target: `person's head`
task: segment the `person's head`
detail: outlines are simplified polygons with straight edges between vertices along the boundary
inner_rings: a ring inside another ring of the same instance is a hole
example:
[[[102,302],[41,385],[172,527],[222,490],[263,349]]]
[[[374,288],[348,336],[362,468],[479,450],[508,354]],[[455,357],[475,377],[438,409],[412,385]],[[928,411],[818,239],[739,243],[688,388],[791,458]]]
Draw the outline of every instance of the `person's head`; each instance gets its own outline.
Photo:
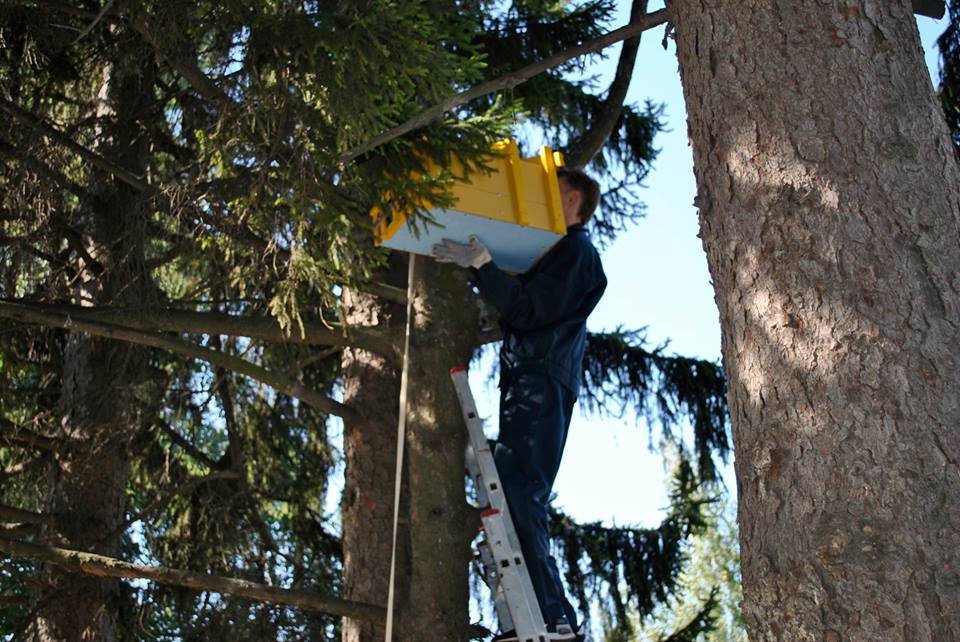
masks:
[[[557,172],[565,221],[568,226],[580,223],[586,224],[591,218],[599,202],[600,196],[599,184],[582,170],[578,168],[559,167]]]

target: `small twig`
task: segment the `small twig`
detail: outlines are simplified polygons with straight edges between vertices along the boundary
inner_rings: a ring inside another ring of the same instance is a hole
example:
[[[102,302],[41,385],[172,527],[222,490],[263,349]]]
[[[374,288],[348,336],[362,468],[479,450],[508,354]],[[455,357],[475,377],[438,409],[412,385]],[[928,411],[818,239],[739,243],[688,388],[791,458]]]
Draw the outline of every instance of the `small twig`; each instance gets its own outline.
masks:
[[[94,20],[84,29],[80,33],[70,45],[70,47],[74,45],[90,33],[103,18],[112,6],[115,0],[108,0]]]
[[[175,497],[183,494],[204,483],[220,480],[235,480],[240,479],[240,474],[235,471],[218,471],[208,475],[191,479],[154,500],[143,509],[127,519],[118,527],[100,539],[98,543],[106,542],[121,534],[132,525],[148,516],[158,508],[167,504]]]
[[[325,350],[323,350],[304,359],[297,363],[287,372],[286,376],[291,379],[296,377],[298,373],[307,367],[323,360],[343,350],[343,347],[332,347]]]

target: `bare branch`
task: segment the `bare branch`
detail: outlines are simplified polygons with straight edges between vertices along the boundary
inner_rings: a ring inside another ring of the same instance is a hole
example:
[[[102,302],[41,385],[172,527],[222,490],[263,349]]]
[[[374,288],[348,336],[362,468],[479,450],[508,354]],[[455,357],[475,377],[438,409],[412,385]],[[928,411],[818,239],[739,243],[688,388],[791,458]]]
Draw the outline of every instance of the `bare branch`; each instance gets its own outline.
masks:
[[[170,308],[125,308],[54,305],[7,299],[0,300],[35,309],[69,316],[73,318],[108,323],[136,330],[222,335],[253,338],[276,343],[287,343],[361,348],[395,359],[399,358],[392,339],[380,329],[371,327],[358,327],[332,328],[317,322],[304,321],[302,333],[288,335],[283,332],[275,319],[267,316],[237,316],[214,312],[200,312]]]
[[[279,392],[294,397],[323,412],[339,416],[347,420],[361,422],[361,416],[356,410],[287,378],[238,357],[220,352],[166,335],[132,330],[128,328],[61,313],[36,309],[32,306],[0,301],[0,318],[88,333],[93,335],[157,348],[205,361],[215,366],[221,366],[271,386]]]
[[[38,513],[9,506],[4,505],[0,505],[0,517],[7,520],[29,524],[43,524],[52,525],[54,522],[54,515]]]
[[[0,416],[0,444],[30,448],[37,450],[48,452],[56,450],[61,442],[56,439],[37,434],[27,429],[17,425],[6,419]]]
[[[0,111],[4,111],[25,126],[35,129],[65,146],[82,158],[102,170],[112,174],[129,185],[140,191],[147,191],[151,188],[145,181],[125,169],[77,143],[68,136],[47,123],[37,116],[23,109],[5,98],[0,97]]]
[[[287,376],[294,379],[302,370],[309,366],[322,361],[342,351],[341,347],[333,347],[320,351],[300,361],[287,371]]]
[[[624,41],[614,79],[611,83],[605,99],[592,115],[590,128],[568,147],[565,156],[566,163],[572,167],[581,167],[587,164],[599,151],[610,136],[623,111],[623,105],[632,79],[641,36],[637,35]],[[648,0],[633,0],[631,11],[631,25],[647,13]]]
[[[406,289],[400,288],[382,283],[369,283],[358,287],[358,289],[383,299],[405,305],[407,300]]]
[[[154,421],[154,425],[158,426],[173,442],[184,450],[195,459],[205,464],[211,469],[217,469],[218,463],[214,460],[162,420],[158,418]]]
[[[229,96],[224,92],[198,68],[195,62],[187,57],[169,54],[161,45],[155,29],[141,13],[129,17],[130,24],[159,55],[166,59],[175,70],[200,94],[220,108],[233,103]]]
[[[297,607],[307,610],[367,621],[381,621],[385,619],[385,609],[379,606],[332,597],[301,589],[281,589],[243,580],[219,576],[202,574],[170,568],[138,565],[105,556],[19,541],[0,536],[0,550],[12,556],[44,561],[72,571],[100,577],[123,579],[145,579],[162,584],[198,590],[234,595],[242,598]]]
[[[468,90],[449,97],[440,103],[427,109],[405,122],[342,154],[339,159],[341,164],[345,164],[385,143],[411,131],[418,129],[441,117],[447,112],[472,100],[488,94],[518,86],[533,77],[577,57],[604,49],[612,44],[634,36],[666,22],[668,17],[666,8],[644,16],[637,21],[585,43],[536,62],[505,76],[482,83]]]

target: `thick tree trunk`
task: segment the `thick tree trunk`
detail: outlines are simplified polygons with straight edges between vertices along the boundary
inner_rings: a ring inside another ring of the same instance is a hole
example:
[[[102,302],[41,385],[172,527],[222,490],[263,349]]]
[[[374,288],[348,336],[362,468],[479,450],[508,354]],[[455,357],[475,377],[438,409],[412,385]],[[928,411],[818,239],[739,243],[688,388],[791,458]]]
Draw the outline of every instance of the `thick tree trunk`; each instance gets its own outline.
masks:
[[[144,379],[145,349],[77,333],[69,334],[64,355],[63,382],[58,406],[60,447],[55,451],[50,473],[46,511],[55,517],[53,525],[45,529],[44,538],[51,545],[120,557],[120,526],[124,520],[128,471],[128,446],[140,424],[139,414],[146,401],[137,395]],[[103,268],[98,274],[85,264],[79,269],[82,276],[76,295],[76,304],[132,306],[149,304],[150,284],[143,265],[144,229],[148,213],[145,195],[97,171],[91,179],[84,226],[89,252]],[[119,581],[77,575],[54,566],[45,567],[45,581],[55,587],[38,597],[34,631],[42,642],[85,640],[109,642],[116,638],[121,595]],[[134,119],[143,114],[143,102],[150,99],[149,73],[109,70],[105,75],[99,114],[107,124],[98,133],[98,148],[137,175],[143,172],[146,148],[134,142],[138,128]]]
[[[960,330],[960,172],[924,64],[909,0],[878,2],[872,0],[775,2],[710,0],[676,0],[670,4],[675,22],[698,185],[702,236],[716,290],[735,439],[746,620],[752,640],[882,640],[939,641],[960,639],[960,513],[955,508],[960,495],[960,372],[957,349]]]
[[[414,326],[411,334],[407,442],[410,501],[410,524],[409,533],[411,568],[409,597],[401,613],[402,641],[441,640],[456,642],[468,640],[468,567],[471,556],[469,544],[479,525],[479,519],[472,519],[465,498],[465,461],[466,434],[461,412],[449,374],[450,368],[468,364],[474,348],[479,311],[463,270],[418,257],[414,283]]]
[[[469,541],[480,521],[472,519],[465,502],[464,465],[465,431],[448,370],[468,362],[475,344],[473,333],[462,330],[477,327],[478,309],[466,281],[466,272],[418,256],[415,277],[408,397],[407,446],[398,553],[395,640],[468,640],[468,587]],[[378,355],[351,348],[344,357],[344,401],[364,414],[363,422],[347,422],[344,443],[347,470],[343,504],[344,598],[385,605],[390,563],[399,372]],[[402,336],[405,318],[404,306],[367,295],[348,292],[349,322],[353,324],[377,324]],[[343,632],[344,642],[379,642],[384,636],[383,625],[345,620]],[[397,255],[387,282],[405,287],[406,257]]]

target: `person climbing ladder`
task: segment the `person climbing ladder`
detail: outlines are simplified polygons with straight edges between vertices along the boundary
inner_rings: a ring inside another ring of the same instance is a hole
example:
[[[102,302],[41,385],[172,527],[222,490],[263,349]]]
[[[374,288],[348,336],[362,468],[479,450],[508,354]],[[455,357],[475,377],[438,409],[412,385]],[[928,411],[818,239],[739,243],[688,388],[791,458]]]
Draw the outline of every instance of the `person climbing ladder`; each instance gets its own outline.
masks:
[[[560,198],[568,233],[526,273],[512,276],[499,269],[480,239],[474,236],[467,245],[445,239],[431,248],[434,259],[472,268],[481,295],[498,310],[504,339],[500,354],[500,430],[494,456],[539,605],[552,641],[560,642],[583,639],[574,610],[565,593],[556,563],[549,551],[547,503],[560,465],[574,404],[578,395],[586,340],[586,320],[599,301],[607,284],[598,252],[591,242],[586,227],[599,202],[599,184],[580,169],[558,168]],[[517,642],[514,631],[505,631],[493,638],[495,642]]]

